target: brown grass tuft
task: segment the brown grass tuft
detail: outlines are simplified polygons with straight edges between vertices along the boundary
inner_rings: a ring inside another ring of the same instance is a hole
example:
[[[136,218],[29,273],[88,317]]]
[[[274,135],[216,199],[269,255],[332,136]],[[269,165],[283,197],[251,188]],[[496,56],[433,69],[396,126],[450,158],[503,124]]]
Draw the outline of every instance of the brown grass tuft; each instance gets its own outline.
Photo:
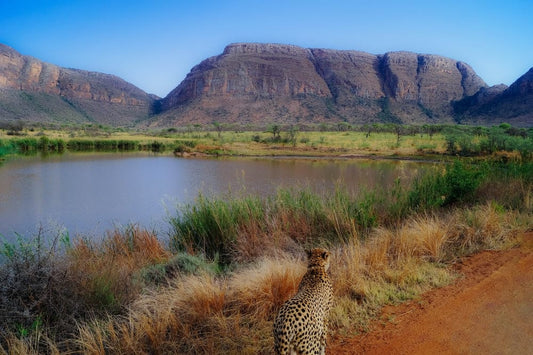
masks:
[[[71,271],[77,275],[82,289],[89,290],[90,303],[99,307],[108,308],[130,303],[141,292],[141,285],[134,283],[133,274],[146,266],[167,260],[170,255],[160,243],[155,234],[132,226],[124,231],[116,230],[110,233],[102,243],[91,242],[83,239],[76,240],[68,255]]]
[[[407,258],[417,256],[432,261],[439,262],[445,257],[445,248],[448,238],[447,229],[443,222],[432,216],[422,216],[407,221],[398,232],[397,242],[398,241],[396,254]]]
[[[239,312],[244,314],[248,314],[257,319],[273,320],[274,316],[284,302],[296,293],[300,281],[306,269],[304,262],[285,257],[286,258],[264,259],[252,267],[242,270],[234,274],[229,281],[229,285],[228,306],[231,313]]]
[[[502,212],[496,203],[488,203],[480,206],[476,206],[471,209],[457,210],[451,215],[448,224],[450,231],[452,244],[456,249],[456,254],[462,255],[475,252],[482,249],[490,249],[501,248],[507,245],[514,245],[516,242],[516,220],[518,217],[517,213],[511,212]]]

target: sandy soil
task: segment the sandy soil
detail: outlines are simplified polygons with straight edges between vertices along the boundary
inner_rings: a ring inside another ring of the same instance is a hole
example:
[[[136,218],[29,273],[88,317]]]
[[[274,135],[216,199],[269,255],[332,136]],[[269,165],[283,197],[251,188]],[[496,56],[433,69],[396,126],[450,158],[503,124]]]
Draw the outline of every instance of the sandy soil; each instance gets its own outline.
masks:
[[[397,306],[385,308],[380,318],[371,324],[371,331],[354,338],[330,339],[327,354],[526,354],[533,354],[533,232],[524,236],[524,242],[520,248],[497,252],[488,251],[463,259],[454,266],[463,276],[452,285],[431,291],[413,301]]]

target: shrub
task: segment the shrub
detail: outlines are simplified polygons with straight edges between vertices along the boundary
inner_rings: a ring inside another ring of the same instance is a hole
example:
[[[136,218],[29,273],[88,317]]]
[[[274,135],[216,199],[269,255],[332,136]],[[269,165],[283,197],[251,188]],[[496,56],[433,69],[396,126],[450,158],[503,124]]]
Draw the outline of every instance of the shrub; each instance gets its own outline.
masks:
[[[146,285],[160,285],[171,282],[172,279],[184,275],[199,275],[205,273],[214,276],[220,274],[221,270],[218,263],[218,260],[208,261],[203,256],[197,256],[182,252],[180,252],[164,262],[147,266],[138,272],[138,278]]]
[[[67,236],[59,232],[49,243],[45,243],[45,232],[42,228],[34,239],[27,241],[20,235],[14,243],[4,242],[0,249],[0,253],[4,260],[0,267],[0,339],[10,331],[14,331],[24,338],[44,327],[59,333],[71,331],[77,322],[88,310],[85,303],[80,295],[80,289],[77,285],[78,280],[71,274],[66,261],[64,251],[65,244],[60,243],[68,240]]]
[[[429,173],[416,179],[408,193],[408,203],[411,208],[418,211],[456,203],[462,203],[473,202],[477,189],[480,185],[485,175],[486,166],[466,165],[460,161],[456,161],[446,167],[444,173],[437,171]]]

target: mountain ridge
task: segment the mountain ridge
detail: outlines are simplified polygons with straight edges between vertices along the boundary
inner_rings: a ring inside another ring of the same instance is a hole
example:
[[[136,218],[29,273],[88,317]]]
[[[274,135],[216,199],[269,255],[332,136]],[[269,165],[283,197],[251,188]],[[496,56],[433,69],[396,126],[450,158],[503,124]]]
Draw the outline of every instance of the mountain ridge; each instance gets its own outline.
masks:
[[[451,102],[474,94],[487,85],[468,64],[441,56],[408,52],[390,52],[380,55],[357,51],[322,49],[309,49],[291,45],[252,43],[236,43],[228,45],[220,55],[208,58],[194,67],[184,80],[162,100],[162,116],[156,119],[164,124],[183,122],[189,123],[196,119],[208,124],[210,120],[234,121],[243,120],[253,123],[262,120],[259,116],[250,115],[250,108],[277,121],[285,121],[294,123],[335,119],[355,123],[363,123],[381,121],[396,121],[406,123],[431,121],[435,119],[453,122],[453,110]]]
[[[8,46],[0,44],[0,89],[2,93],[0,97],[0,114],[4,117],[8,117],[30,121],[60,122],[61,118],[56,115],[57,111],[66,116],[73,122],[87,122],[104,123],[114,125],[128,125],[149,115],[156,99],[135,86],[114,75],[78,69],[60,67],[20,53]]]
[[[454,103],[455,110],[460,121],[464,119],[467,122],[479,124],[498,124],[503,120],[516,126],[529,126],[533,125],[533,66],[524,74],[508,87],[503,84],[493,86],[479,91],[475,94],[464,99]]]
[[[260,126],[275,123],[297,124],[301,123],[344,122],[359,124],[386,122],[393,123],[460,123],[485,125],[506,122],[520,126],[533,126],[533,68],[508,87],[504,85],[488,86],[467,63],[443,56],[402,51],[373,54],[355,50],[341,50],[301,47],[293,45],[266,43],[233,43],[226,46],[221,54],[207,58],[193,67],[184,80],[163,98],[150,94],[114,75],[69,68],[63,68],[20,53],[8,46],[0,44],[0,121],[22,120],[32,122],[81,123],[95,123],[115,126],[166,127],[190,124],[235,123]]]

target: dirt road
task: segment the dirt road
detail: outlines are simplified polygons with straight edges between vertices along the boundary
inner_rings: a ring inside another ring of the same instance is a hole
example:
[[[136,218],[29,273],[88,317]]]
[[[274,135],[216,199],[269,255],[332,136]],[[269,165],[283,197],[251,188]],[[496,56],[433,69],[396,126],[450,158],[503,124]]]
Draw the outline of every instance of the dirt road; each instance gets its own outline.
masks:
[[[380,319],[373,322],[370,332],[354,338],[346,339],[331,339],[327,354],[520,354],[533,354],[533,233],[527,233],[523,245],[519,248],[498,252],[488,251],[466,258],[455,266],[463,276],[452,285],[426,293],[418,299],[395,307],[386,307]]]

